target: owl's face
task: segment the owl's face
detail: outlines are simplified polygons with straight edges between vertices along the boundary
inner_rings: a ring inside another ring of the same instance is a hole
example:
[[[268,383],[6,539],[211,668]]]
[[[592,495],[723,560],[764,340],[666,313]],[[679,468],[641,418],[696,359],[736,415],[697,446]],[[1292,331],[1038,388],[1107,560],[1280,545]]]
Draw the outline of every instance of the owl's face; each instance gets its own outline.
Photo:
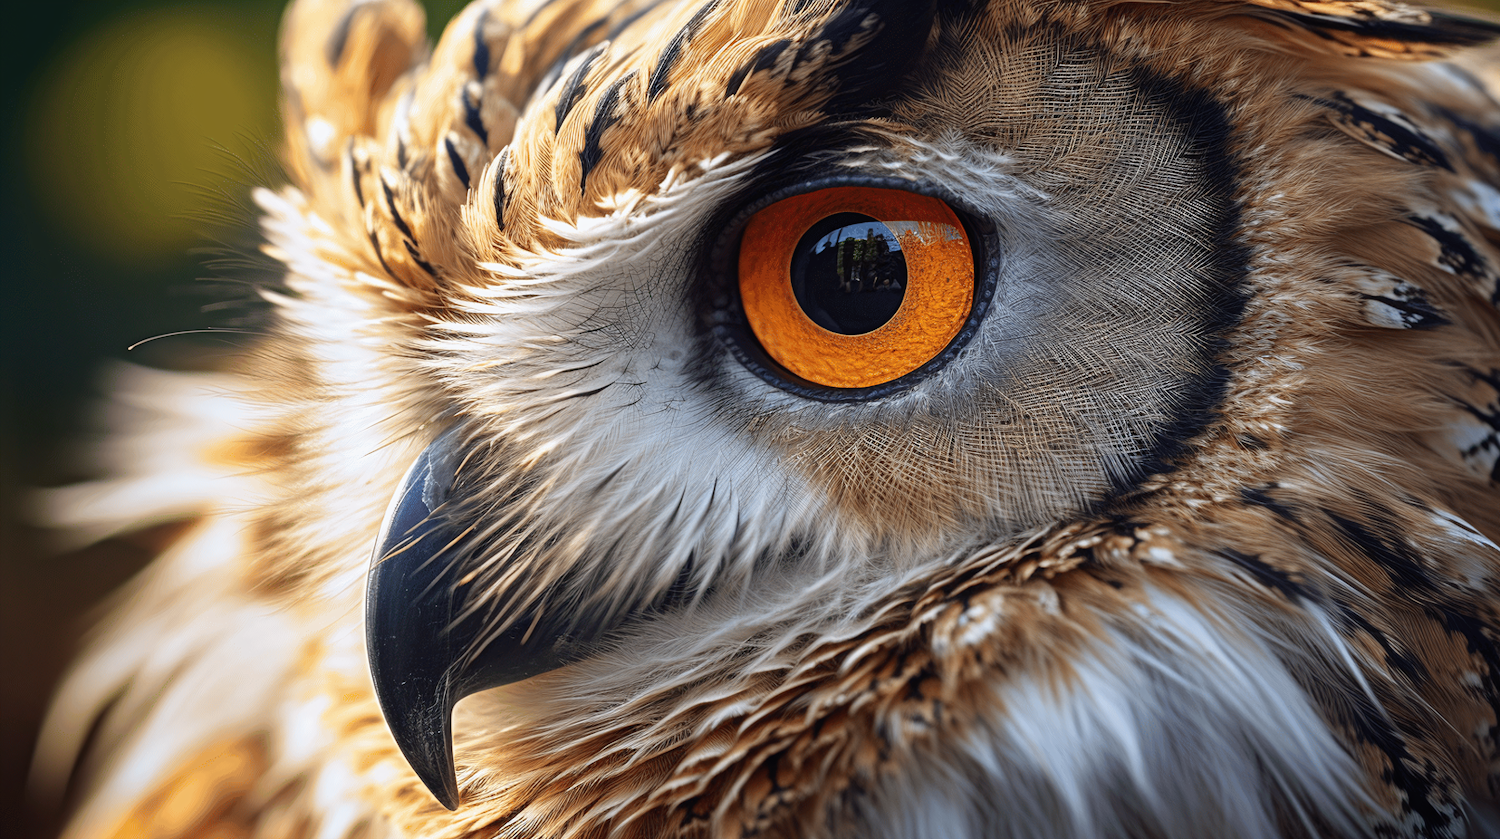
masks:
[[[367,567],[366,638],[331,632],[308,682],[351,699],[321,714],[385,819],[414,833],[519,835],[1335,835],[1458,829],[1464,797],[1486,790],[1497,718],[1493,591],[1500,318],[1496,314],[1494,103],[1463,63],[1423,63],[1490,37],[1491,27],[1381,3],[864,0],[472,4],[427,55],[419,15],[408,3],[298,0],[282,30],[291,189],[261,195],[270,249],[290,267],[274,333],[247,367],[269,412],[270,499],[251,512],[247,580],[274,601],[354,617]],[[363,651],[386,725],[350,657]]]
[[[489,155],[482,106],[498,71],[471,63],[437,135],[395,137],[409,192],[350,146],[344,176],[401,235],[379,243],[379,258],[428,296],[430,319],[401,334],[433,394],[422,406],[433,432],[454,423],[416,472],[407,507],[395,507],[372,585],[371,635],[378,682],[391,679],[387,706],[442,707],[427,691],[456,694],[536,672],[562,660],[536,651],[566,637],[569,659],[595,655],[594,638],[682,611],[726,625],[763,612],[766,578],[790,578],[807,591],[775,606],[792,614],[846,618],[853,581],[899,579],[1096,510],[1166,467],[1225,395],[1221,351],[1242,310],[1247,259],[1236,198],[1240,162],[1227,106],[1168,66],[1189,57],[1169,50],[1151,62],[1119,54],[1115,40],[1153,34],[1149,22],[1085,7],[1055,9],[1020,27],[1006,5],[949,19],[920,4],[703,7],[660,8],[599,43],[560,55],[526,99],[505,149]],[[430,591],[451,586],[434,609],[471,624],[461,642],[412,627],[444,624],[412,607]],[[487,677],[449,670],[418,689],[412,668],[447,669],[446,647]],[[412,527],[430,514],[447,522],[410,550]],[[453,25],[481,36],[490,14],[479,8]],[[413,219],[454,225],[440,246]],[[391,651],[416,635],[423,639],[410,654]],[[435,730],[425,716],[410,723],[414,732]]]

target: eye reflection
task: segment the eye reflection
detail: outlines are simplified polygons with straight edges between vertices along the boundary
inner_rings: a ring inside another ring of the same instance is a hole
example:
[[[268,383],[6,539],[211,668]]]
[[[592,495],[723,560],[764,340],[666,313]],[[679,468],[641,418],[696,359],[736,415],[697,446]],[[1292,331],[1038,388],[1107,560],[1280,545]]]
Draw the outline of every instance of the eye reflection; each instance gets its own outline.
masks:
[[[906,261],[896,234],[886,225],[868,216],[855,213],[838,213],[817,223],[804,234],[795,249],[790,269],[792,289],[799,305],[809,318],[824,329],[843,335],[865,334],[879,328],[894,317],[904,298],[908,278]]]
[[[806,381],[831,388],[863,388],[894,381],[931,361],[957,336],[970,314],[975,292],[974,251],[957,216],[942,200],[904,190],[840,185],[791,196],[762,208],[747,221],[740,238],[738,285],[746,322],[765,354],[790,373]]]

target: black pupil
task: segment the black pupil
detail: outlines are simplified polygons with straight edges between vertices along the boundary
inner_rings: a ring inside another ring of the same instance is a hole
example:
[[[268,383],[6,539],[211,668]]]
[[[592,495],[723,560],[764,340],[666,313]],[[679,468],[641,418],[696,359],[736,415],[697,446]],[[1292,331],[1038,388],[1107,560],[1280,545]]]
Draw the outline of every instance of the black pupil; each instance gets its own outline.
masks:
[[[895,315],[903,300],[908,279],[906,263],[896,236],[885,224],[862,214],[842,213],[830,216],[813,225],[800,239],[794,252],[790,268],[792,289],[799,304],[808,317],[823,328],[839,334],[854,335],[875,331]]]

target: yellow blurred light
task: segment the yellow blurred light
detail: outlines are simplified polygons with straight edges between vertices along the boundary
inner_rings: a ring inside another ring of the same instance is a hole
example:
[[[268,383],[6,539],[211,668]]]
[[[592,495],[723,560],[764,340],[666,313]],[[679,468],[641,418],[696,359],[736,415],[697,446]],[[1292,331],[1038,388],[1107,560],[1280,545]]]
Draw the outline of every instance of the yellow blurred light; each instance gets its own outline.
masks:
[[[219,20],[186,11],[148,11],[114,20],[90,32],[66,50],[43,77],[28,110],[26,157],[35,196],[51,219],[82,244],[125,263],[147,264],[171,258],[195,243],[204,226],[197,218],[216,201],[202,192],[231,169],[219,148],[244,148],[246,137],[266,138],[273,124],[275,77],[270,44],[255,43]]]

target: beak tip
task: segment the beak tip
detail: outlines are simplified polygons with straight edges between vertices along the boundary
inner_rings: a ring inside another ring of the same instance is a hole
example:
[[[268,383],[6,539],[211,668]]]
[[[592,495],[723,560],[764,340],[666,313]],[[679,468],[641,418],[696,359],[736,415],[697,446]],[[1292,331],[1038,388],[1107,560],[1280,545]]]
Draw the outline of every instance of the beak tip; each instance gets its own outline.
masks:
[[[398,737],[398,744],[418,777],[437,801],[450,811],[456,810],[460,799],[451,744],[449,713],[443,713],[442,733],[435,733],[416,742],[402,742]]]
[[[456,810],[460,799],[451,742],[451,704],[442,701],[404,704],[393,707],[381,695],[382,707],[388,728],[401,753],[418,778],[437,801],[449,810]]]
[[[446,755],[447,759],[430,759],[434,756],[420,754],[414,749],[406,748],[406,744],[400,744],[405,757],[419,779],[433,797],[448,810],[455,811],[458,807],[460,797],[451,755]]]
[[[455,774],[450,769],[448,772],[431,775],[419,773],[419,777],[435,799],[449,811],[457,811],[459,802],[459,792],[457,787]]]

